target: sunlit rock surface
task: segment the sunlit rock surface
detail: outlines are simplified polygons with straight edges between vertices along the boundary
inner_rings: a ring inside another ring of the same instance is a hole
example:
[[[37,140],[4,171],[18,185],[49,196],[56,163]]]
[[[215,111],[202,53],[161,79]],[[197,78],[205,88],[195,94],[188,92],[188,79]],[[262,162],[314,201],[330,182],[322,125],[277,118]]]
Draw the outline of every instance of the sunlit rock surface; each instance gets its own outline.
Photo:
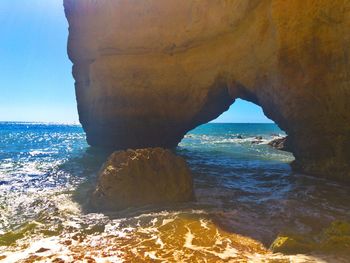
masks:
[[[97,187],[92,197],[92,204],[99,209],[106,209],[111,210],[152,204],[165,204],[188,201],[193,199],[193,186],[191,173],[185,161],[182,157],[177,156],[170,151],[160,148],[148,148],[144,149],[121,151],[112,154],[104,165],[100,173]]]
[[[341,0],[296,0],[292,1],[278,0],[205,0],[200,1],[180,0],[115,1],[65,0],[65,8],[70,27],[68,52],[73,64],[73,74],[76,81],[76,91],[80,120],[87,134],[90,145],[123,149],[159,146],[166,147],[175,147],[187,131],[220,115],[238,98],[249,100],[261,106],[266,114],[288,133],[288,139],[296,159],[294,167],[302,171],[335,179],[350,181],[350,66],[349,62],[350,42],[350,2]]]

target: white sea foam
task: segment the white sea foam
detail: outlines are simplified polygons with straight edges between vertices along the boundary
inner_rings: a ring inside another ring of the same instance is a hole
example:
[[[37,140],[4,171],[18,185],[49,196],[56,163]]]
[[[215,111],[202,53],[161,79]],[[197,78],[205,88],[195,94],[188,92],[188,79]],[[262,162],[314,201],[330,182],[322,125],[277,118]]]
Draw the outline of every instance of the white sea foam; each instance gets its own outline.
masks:
[[[195,237],[195,236],[191,231],[190,227],[185,227],[187,228],[187,232],[185,236],[185,238],[184,247],[192,250],[205,252],[204,253],[213,255],[223,260],[225,260],[236,257],[238,253],[238,250],[233,247],[230,246],[228,241],[223,252],[216,252],[214,248],[212,247],[205,247],[192,244]],[[219,234],[216,238],[220,238]]]

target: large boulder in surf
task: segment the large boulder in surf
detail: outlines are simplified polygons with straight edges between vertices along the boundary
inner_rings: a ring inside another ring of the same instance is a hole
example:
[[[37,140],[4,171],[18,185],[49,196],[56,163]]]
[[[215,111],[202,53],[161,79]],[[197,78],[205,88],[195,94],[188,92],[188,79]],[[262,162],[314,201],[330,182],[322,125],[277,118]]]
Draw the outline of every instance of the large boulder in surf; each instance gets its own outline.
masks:
[[[310,174],[319,175],[350,182],[350,62],[350,2],[342,0],[263,0],[149,0],[145,1],[111,0],[64,0],[66,16],[69,22],[69,35],[68,54],[74,64],[73,68],[80,121],[87,135],[88,143],[95,146],[119,149],[154,147],[175,147],[188,131],[215,118],[228,109],[235,99],[240,98],[253,102],[261,106],[268,117],[274,121],[288,134],[292,152],[296,159],[293,167]]]
[[[103,166],[99,175],[97,187],[92,196],[92,202],[93,206],[99,209],[116,210],[131,207],[152,204],[167,204],[192,200],[193,196],[193,186],[191,173],[184,159],[172,153],[171,151],[160,148],[149,148],[145,149],[140,149],[114,152]]]

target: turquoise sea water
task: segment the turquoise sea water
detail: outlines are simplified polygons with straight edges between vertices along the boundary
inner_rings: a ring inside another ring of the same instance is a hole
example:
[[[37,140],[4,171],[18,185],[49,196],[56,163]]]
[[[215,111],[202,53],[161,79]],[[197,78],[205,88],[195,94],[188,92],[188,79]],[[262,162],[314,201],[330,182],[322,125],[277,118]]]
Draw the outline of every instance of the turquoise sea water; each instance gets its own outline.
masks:
[[[271,148],[266,143],[285,134],[274,124],[206,124],[188,133],[175,151],[187,160],[194,175],[196,201],[172,207],[155,207],[133,208],[113,214],[94,213],[88,206],[89,192],[93,187],[97,173],[109,153],[89,147],[85,140],[85,135],[81,127],[77,125],[2,122],[0,126],[0,261],[14,262],[43,254],[46,261],[48,257],[65,259],[69,263],[85,256],[84,248],[93,259],[106,258],[113,262],[122,261],[126,258],[136,258],[144,260],[166,259],[177,250],[179,260],[190,260],[194,253],[213,259],[226,260],[237,257],[249,257],[237,252],[239,248],[219,245],[212,251],[207,248],[191,243],[197,229],[190,229],[191,223],[200,222],[203,229],[208,225],[227,232],[239,234],[256,240],[268,247],[280,232],[308,233],[326,226],[334,220],[350,220],[350,188],[333,182],[293,173],[288,164],[294,159],[292,154]],[[160,238],[164,225],[182,221],[172,226],[174,233],[180,233],[182,228],[189,231],[182,236],[175,236],[167,243]],[[43,247],[48,250],[36,253]],[[155,245],[147,244],[154,239]]]

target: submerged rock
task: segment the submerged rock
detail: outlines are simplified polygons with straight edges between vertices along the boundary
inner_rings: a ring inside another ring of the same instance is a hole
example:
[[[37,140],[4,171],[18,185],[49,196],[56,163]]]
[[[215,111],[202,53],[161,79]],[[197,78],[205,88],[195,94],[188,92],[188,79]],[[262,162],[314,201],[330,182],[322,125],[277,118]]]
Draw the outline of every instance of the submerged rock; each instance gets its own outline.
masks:
[[[311,252],[313,250],[314,246],[313,242],[309,240],[309,239],[302,236],[294,235],[279,235],[272,244],[270,248],[273,252],[278,253],[278,252],[286,254],[290,254],[307,253]]]
[[[273,252],[280,252],[286,254],[293,254],[313,252],[326,253],[331,253],[344,254],[349,255],[350,247],[350,222],[340,221],[335,221],[328,227],[322,230],[320,233],[312,235],[279,235],[276,239],[272,244],[270,248]]]
[[[339,253],[344,252],[349,254],[350,256],[350,222],[340,221],[334,221],[329,227],[324,230],[320,237],[321,242],[320,243],[320,248],[324,251],[336,252]]]
[[[286,151],[290,151],[289,147],[287,145],[287,137],[281,137],[283,138],[278,138],[273,140],[268,143],[268,145],[278,150]]]
[[[148,148],[114,152],[104,165],[99,175],[97,187],[92,196],[92,202],[93,206],[99,209],[115,210],[122,209],[129,207],[146,205],[151,204],[165,204],[188,201],[193,198],[193,186],[191,173],[184,159],[172,153],[171,151],[160,148]]]

